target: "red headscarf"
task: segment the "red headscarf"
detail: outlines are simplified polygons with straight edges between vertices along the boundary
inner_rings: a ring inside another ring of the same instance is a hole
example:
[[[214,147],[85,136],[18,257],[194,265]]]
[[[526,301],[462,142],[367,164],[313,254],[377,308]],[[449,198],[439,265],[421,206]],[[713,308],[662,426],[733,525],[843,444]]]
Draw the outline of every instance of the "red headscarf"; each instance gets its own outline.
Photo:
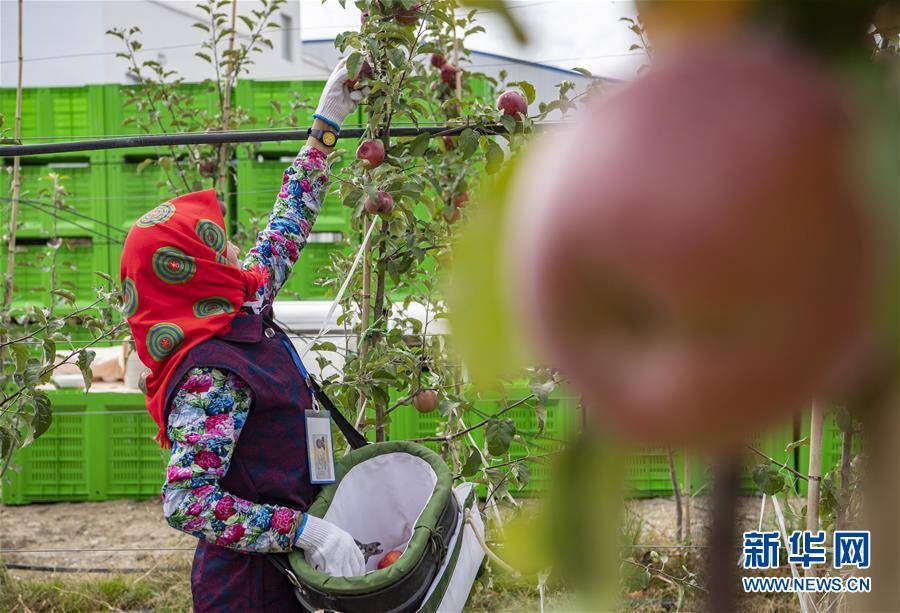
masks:
[[[247,271],[229,265],[226,256],[227,243],[223,217],[214,189],[185,195],[160,205],[141,217],[128,233],[122,253],[120,277],[126,299],[124,308],[140,360],[153,371],[147,379],[147,409],[160,428],[156,439],[164,446],[171,444],[166,434],[165,413],[166,390],[173,372],[191,348],[215,335],[225,333],[244,302],[252,297],[265,278],[263,270]]]

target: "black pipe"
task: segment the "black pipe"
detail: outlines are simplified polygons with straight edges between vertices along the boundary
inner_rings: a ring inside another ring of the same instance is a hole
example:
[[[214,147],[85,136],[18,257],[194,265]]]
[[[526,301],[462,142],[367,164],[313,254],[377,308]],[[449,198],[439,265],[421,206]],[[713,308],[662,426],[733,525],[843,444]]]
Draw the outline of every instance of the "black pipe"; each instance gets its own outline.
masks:
[[[0,157],[20,157],[27,156],[152,146],[209,145],[230,143],[307,140],[307,128],[295,130],[271,131],[215,131],[203,133],[140,135],[89,140],[38,144],[0,146]],[[479,133],[493,135],[506,133],[506,128],[500,124],[492,125],[412,127],[391,128],[391,136],[402,137],[411,137],[426,133],[432,136],[457,135],[469,127]],[[367,131],[362,128],[351,128],[340,131],[341,138],[361,138]]]

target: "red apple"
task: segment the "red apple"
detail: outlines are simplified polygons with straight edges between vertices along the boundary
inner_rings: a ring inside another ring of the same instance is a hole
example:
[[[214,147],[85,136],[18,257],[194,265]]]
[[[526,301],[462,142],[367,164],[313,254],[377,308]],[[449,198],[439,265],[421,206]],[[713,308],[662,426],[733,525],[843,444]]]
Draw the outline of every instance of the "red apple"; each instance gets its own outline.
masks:
[[[459,69],[448,63],[445,63],[440,70],[440,75],[441,81],[451,86],[455,86],[456,82],[456,76]]]
[[[848,357],[868,330],[874,271],[871,229],[857,189],[848,108],[830,74],[797,51],[741,39],[698,42],[662,57],[632,82],[591,103],[571,127],[538,145],[520,168],[510,200],[507,261],[521,325],[541,359],[558,368],[582,395],[594,418],[643,443],[735,448],[759,431],[787,418],[788,414],[834,392]]]
[[[387,192],[379,190],[377,193],[377,198],[374,202],[371,198],[367,197],[364,203],[365,210],[371,215],[385,215],[390,213],[394,207],[394,201],[392,196]]]
[[[459,220],[461,213],[460,209],[456,206],[453,206],[443,211],[443,215],[448,224],[452,224]]]
[[[454,197],[453,202],[454,206],[458,208],[463,207],[468,201],[469,197],[467,192],[463,191],[458,194]]]
[[[215,161],[209,158],[201,160],[198,164],[198,173],[203,177],[213,177],[216,175],[217,165]]]
[[[363,168],[370,170],[378,167],[384,162],[385,156],[385,149],[382,141],[378,140],[365,140],[359,146],[356,153],[356,158],[361,161]]]
[[[421,11],[420,13],[421,5],[417,4],[407,9],[400,9],[395,14],[396,21],[404,25],[413,25],[417,23],[421,16]]]
[[[424,414],[434,411],[437,407],[438,396],[436,390],[432,389],[424,389],[418,391],[413,397],[412,402],[417,411]]]
[[[521,121],[521,116],[526,116],[528,108],[526,99],[521,93],[511,90],[507,90],[498,97],[497,103],[497,107],[507,115],[511,116],[517,120]]]
[[[446,150],[453,150],[455,147],[455,143],[452,137],[448,135],[444,135],[442,138],[443,143]]]
[[[442,54],[438,53],[433,53],[430,58],[430,62],[432,66],[439,69],[446,64],[446,59]]]
[[[379,561],[377,567],[378,569],[382,569],[386,568],[391,565],[402,555],[402,551],[396,550],[391,550],[382,557]]]

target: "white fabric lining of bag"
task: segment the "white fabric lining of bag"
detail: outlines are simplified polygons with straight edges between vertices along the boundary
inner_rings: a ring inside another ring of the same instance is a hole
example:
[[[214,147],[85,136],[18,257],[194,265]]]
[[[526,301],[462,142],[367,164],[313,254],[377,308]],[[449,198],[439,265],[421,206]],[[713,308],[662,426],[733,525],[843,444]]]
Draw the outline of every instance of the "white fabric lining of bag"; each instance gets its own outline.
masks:
[[[460,505],[459,521],[462,525],[460,530],[458,523],[456,532],[448,547],[448,554],[422,602],[427,602],[445,573],[450,572],[451,577],[437,610],[441,613],[457,613],[462,611],[468,599],[485,553],[474,533],[475,530],[484,535],[484,526],[477,505],[477,498],[471,506],[473,526],[464,522],[466,507],[465,502],[475,484],[463,483],[455,488],[454,492]],[[452,568],[448,568],[451,561],[451,552],[455,549],[458,538],[463,538],[458,557]]]
[[[432,496],[438,477],[427,461],[407,453],[395,452],[376,456],[352,467],[342,479],[323,519],[341,527],[362,543],[381,542],[382,553],[370,557],[366,565],[366,572],[376,571],[379,560],[390,550],[405,551],[419,517]]]

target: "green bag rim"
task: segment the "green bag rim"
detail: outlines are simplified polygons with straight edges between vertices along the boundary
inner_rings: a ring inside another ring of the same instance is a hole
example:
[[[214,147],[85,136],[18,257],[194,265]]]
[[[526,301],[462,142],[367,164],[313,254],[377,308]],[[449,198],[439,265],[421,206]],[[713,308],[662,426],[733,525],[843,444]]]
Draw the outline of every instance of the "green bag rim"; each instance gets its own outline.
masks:
[[[437,479],[434,489],[414,528],[412,537],[407,548],[399,559],[388,568],[372,571],[363,576],[354,578],[336,577],[315,570],[306,560],[302,551],[295,550],[288,555],[290,565],[299,580],[314,589],[336,595],[359,595],[376,591],[394,583],[413,570],[425,553],[433,528],[437,523],[452,493],[453,478],[450,469],[437,453],[419,444],[407,441],[393,441],[372,444],[353,450],[335,463],[336,482],[323,487],[307,512],[316,517],[323,517],[327,511],[343,478],[353,467],[377,456],[395,453],[404,453],[418,457],[427,462],[435,472]]]

